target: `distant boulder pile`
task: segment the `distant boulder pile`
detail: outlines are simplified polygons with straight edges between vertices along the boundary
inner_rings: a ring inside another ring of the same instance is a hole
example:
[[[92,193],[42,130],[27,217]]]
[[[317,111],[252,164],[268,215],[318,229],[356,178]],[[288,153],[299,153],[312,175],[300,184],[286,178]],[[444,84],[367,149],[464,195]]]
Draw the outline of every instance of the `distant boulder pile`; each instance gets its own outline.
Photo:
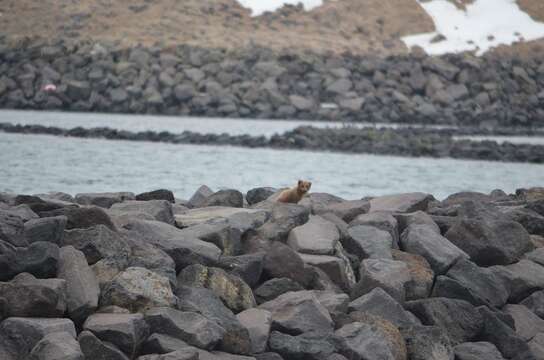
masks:
[[[544,116],[544,63],[538,58],[491,55],[480,57],[466,54],[431,57],[416,54],[382,58],[345,55],[294,54],[259,48],[253,48],[231,51],[183,46],[170,48],[152,47],[120,48],[84,42],[77,43],[59,42],[50,45],[36,40],[16,46],[0,45],[0,107],[24,109],[57,109],[80,111],[182,115],[217,117],[338,120],[344,121],[447,124],[491,127],[502,126],[542,126],[539,122]]]
[[[58,193],[27,195],[0,193],[0,359],[5,360],[31,359],[50,360],[116,359],[161,360],[328,360],[365,359],[416,360],[493,359],[540,360],[544,355],[544,188],[520,189],[511,196],[498,189],[488,194],[470,192],[456,193],[441,201],[426,193],[411,193],[347,200],[325,193],[312,193],[297,204],[281,204],[269,200],[279,190],[268,187],[252,189],[246,195],[235,189],[216,191],[202,185],[189,200],[176,199],[171,191],[163,189],[136,195],[130,192],[70,194]]]

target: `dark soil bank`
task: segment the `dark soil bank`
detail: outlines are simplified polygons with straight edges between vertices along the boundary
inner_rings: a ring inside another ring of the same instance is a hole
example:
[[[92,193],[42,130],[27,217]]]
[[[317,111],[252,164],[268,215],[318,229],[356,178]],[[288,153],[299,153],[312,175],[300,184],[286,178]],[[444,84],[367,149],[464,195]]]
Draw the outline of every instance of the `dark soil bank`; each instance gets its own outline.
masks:
[[[409,55],[382,59],[349,55],[295,55],[256,48],[233,52],[184,46],[173,48],[158,47],[123,49],[96,44],[82,43],[75,44],[61,43],[51,45],[30,40],[17,46],[0,45],[0,107],[28,109],[60,109],[82,111],[167,114],[224,117],[297,119],[446,124],[481,126],[525,126],[542,127],[544,116],[544,60],[491,55],[479,58],[467,54],[436,57]],[[42,88],[48,84],[57,85],[56,93],[45,93]]]
[[[498,189],[489,194],[468,192],[454,194],[439,202],[431,194],[411,193],[347,201],[331,194],[312,193],[296,204],[274,203],[275,189],[267,187],[252,189],[246,195],[236,190],[213,191],[204,185],[188,200],[177,200],[170,191],[163,189],[136,195],[130,192],[79,194],[52,193],[33,195],[0,194],[0,359],[5,360],[31,359],[50,360],[136,359],[141,360],[364,360],[466,360],[543,360],[544,354],[544,188],[521,189],[510,196]]]
[[[8,123],[0,123],[0,131],[8,133],[37,134],[85,138],[101,138],[113,140],[146,141],[185,144],[229,145],[253,148],[262,147],[281,149],[287,149],[392,155],[400,156],[469,159],[516,162],[544,163],[544,145],[500,143],[493,141],[456,140],[451,136],[466,130],[438,130],[411,128],[389,129],[364,128],[360,129],[354,127],[332,128],[299,127],[291,131],[274,135],[269,138],[262,136],[218,134],[203,134],[186,131],[180,134],[153,131],[135,132],[105,128],[95,128],[87,129],[79,127],[70,129],[37,125],[15,125]]]

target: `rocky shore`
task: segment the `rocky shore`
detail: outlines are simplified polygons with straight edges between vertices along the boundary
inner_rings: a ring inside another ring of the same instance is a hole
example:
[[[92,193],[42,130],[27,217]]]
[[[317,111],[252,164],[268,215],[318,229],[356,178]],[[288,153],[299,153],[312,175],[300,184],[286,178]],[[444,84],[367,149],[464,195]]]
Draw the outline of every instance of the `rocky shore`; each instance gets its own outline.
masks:
[[[298,150],[325,151],[418,157],[448,158],[517,162],[544,163],[544,145],[501,143],[493,141],[474,141],[454,138],[454,136],[472,133],[470,129],[449,129],[407,128],[389,129],[345,127],[341,128],[319,128],[308,126],[300,127],[282,134],[276,134],[270,137],[260,136],[220,134],[203,134],[186,131],[180,134],[153,131],[135,132],[106,128],[85,128],[79,127],[68,129],[38,125],[16,125],[0,122],[0,132],[27,134],[42,134],[69,137],[135,141],[145,141],[184,144],[228,145],[255,148],[293,149]],[[483,133],[476,129],[474,133]],[[524,133],[519,129],[516,133]]]
[[[510,126],[541,127],[544,116],[544,64],[541,58],[491,54],[480,58],[467,54],[432,57],[416,54],[380,58],[358,56],[347,53],[342,55],[299,54],[273,51],[256,47],[232,51],[184,46],[168,47],[163,46],[126,48],[86,42],[57,42],[49,44],[38,40],[27,40],[15,45],[0,40],[0,108],[37,109],[55,109],[125,113],[142,113],[247,118],[270,118],[468,125],[485,127]],[[44,91],[45,85],[55,85],[56,91]]]
[[[543,360],[544,354],[544,188],[520,189],[509,195],[498,189],[488,194],[468,192],[454,194],[439,202],[431,194],[413,193],[345,200],[331,194],[311,193],[298,204],[281,204],[272,201],[277,190],[267,187],[253,189],[244,194],[236,190],[213,191],[204,185],[188,200],[177,199],[166,189],[136,195],[131,192],[79,194],[54,193],[30,195],[0,193],[0,359],[79,360],[87,359],[130,360],[301,360],[474,360]]]

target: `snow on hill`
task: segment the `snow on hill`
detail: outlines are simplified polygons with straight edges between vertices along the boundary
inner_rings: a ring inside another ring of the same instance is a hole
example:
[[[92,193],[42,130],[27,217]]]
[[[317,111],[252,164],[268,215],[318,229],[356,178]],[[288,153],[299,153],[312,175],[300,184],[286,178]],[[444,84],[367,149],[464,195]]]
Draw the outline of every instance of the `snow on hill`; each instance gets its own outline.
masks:
[[[420,4],[431,17],[435,24],[436,30],[435,32],[402,37],[403,42],[409,47],[417,45],[423,48],[428,54],[437,55],[475,50],[480,55],[493,47],[500,45],[508,45],[521,41],[530,41],[544,37],[544,24],[534,20],[526,13],[521,10],[515,0],[476,0],[471,4],[467,4],[464,10],[445,0],[435,0],[428,2],[420,2]]]
[[[275,11],[280,8],[287,4],[296,5],[302,3],[305,10],[310,10],[314,8],[322,5],[323,1],[321,0],[237,0],[241,5],[252,10],[252,16],[257,16],[261,15],[265,12],[270,11]]]

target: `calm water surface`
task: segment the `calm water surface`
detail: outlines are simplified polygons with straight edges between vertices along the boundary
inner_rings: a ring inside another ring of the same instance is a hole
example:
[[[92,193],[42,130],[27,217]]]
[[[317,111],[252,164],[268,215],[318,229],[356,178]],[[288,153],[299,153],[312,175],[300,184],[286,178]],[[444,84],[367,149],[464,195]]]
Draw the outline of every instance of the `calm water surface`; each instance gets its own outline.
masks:
[[[45,135],[0,134],[0,191],[10,191],[18,193],[38,193],[50,191],[62,191],[70,193],[104,191],[127,191],[140,192],[161,188],[171,189],[179,198],[188,198],[201,184],[206,184],[216,190],[222,188],[234,188],[245,191],[258,186],[290,186],[299,178],[306,178],[314,182],[312,190],[316,192],[329,192],[351,200],[365,196],[412,191],[430,192],[440,199],[454,192],[465,190],[488,192],[496,188],[511,192],[520,187],[544,185],[544,165],[439,159],[306,152],[300,151],[168,144],[54,137]]]

